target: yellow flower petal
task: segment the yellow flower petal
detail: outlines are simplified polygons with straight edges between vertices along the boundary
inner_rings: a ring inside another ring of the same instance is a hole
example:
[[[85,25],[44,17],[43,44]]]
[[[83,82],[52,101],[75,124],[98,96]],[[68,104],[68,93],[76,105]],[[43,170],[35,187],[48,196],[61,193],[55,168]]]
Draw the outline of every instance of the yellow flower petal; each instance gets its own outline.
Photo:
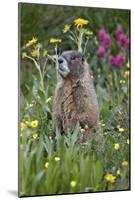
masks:
[[[50,43],[61,43],[63,41],[61,39],[55,38],[51,38],[50,41]]]
[[[54,160],[56,161],[60,161],[60,157],[55,157]]]
[[[130,142],[128,138],[127,140],[127,144],[130,144]]]
[[[64,27],[63,32],[64,33],[68,32],[70,29],[71,25],[66,24]]]
[[[125,78],[129,78],[129,75],[130,73],[128,69],[126,72],[125,70],[124,76]]]
[[[49,164],[49,162],[46,162],[44,166],[46,167],[44,168],[48,168]]]
[[[74,186],[75,188],[77,184],[76,181],[72,180],[70,183],[70,187],[74,188]]]
[[[36,128],[38,125],[38,120],[35,120],[31,122],[30,125],[31,127]]]
[[[107,173],[109,174],[105,175],[105,178],[108,182],[113,183],[115,182],[116,178],[116,176],[112,176],[114,175]]]
[[[37,139],[38,135],[39,134],[35,133],[32,135],[33,139]]]
[[[123,128],[118,128],[119,132],[121,132],[121,133],[125,131],[125,129]]]
[[[119,143],[115,143],[114,145],[114,149],[117,150],[120,148],[120,144]]]
[[[89,22],[90,21],[80,18],[74,20],[74,25],[77,26],[78,29],[81,25],[82,28],[83,25],[87,25]]]
[[[28,47],[36,43],[38,40],[36,37],[33,37],[31,40],[30,39],[26,45],[26,47]]]
[[[126,166],[124,167],[128,166],[128,161],[124,160],[122,163],[122,166]]]

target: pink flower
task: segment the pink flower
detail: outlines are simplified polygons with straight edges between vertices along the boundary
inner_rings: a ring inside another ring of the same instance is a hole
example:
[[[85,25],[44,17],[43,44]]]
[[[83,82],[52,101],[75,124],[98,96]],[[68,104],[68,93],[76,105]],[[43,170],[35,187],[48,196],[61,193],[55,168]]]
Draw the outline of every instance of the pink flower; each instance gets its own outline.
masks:
[[[120,67],[124,65],[125,61],[125,57],[122,53],[118,53],[120,54],[116,55],[116,65]]]
[[[118,27],[115,31],[116,38],[118,39],[118,37],[122,34],[124,34],[124,30],[120,27]]]
[[[110,55],[108,59],[110,64],[114,66],[116,65],[116,58],[114,56]]]
[[[103,29],[99,31],[98,38],[101,44],[105,49],[106,50],[108,50],[111,46],[111,39],[109,34]]]
[[[99,47],[99,48],[96,53],[97,55],[97,56],[101,57],[105,57],[104,56],[106,52],[104,47]]]
[[[117,40],[120,46],[125,47],[126,41],[127,43],[127,38],[125,34],[121,34],[119,35]]]
[[[128,53],[130,50],[130,39],[128,37],[124,46],[125,49]]]
[[[115,66],[120,67],[124,65],[125,61],[125,56],[121,53],[120,53],[115,56],[115,57],[111,55],[109,57],[109,63],[113,66]]]

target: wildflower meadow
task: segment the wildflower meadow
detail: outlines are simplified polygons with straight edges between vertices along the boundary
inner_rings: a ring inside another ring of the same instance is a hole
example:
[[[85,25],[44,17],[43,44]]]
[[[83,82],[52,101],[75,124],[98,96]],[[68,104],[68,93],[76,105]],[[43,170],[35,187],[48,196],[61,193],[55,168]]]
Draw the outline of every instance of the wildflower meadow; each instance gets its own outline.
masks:
[[[19,86],[20,91],[19,142],[19,196],[29,196],[59,194],[125,190],[130,190],[130,147],[131,143],[130,138],[130,72],[131,70],[130,59],[129,10],[90,8],[84,8],[64,6],[56,6],[32,4],[19,4],[20,20],[20,45]],[[52,110],[54,93],[57,81],[59,77],[56,70],[58,56],[65,50],[75,50],[79,51],[83,54],[90,66],[92,73],[92,77],[97,95],[100,115],[100,129],[92,138],[87,141],[82,143],[78,142],[79,135],[84,133],[87,127],[81,128],[78,123],[72,132],[63,135],[59,132],[56,133],[55,139],[53,139],[52,120]]]

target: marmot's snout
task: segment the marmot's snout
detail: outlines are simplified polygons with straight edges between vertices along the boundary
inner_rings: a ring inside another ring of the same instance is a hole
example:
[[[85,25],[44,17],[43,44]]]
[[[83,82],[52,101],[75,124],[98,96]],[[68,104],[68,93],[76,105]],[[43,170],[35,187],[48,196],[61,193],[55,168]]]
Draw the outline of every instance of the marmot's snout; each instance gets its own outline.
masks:
[[[68,66],[68,64],[66,60],[66,59],[61,56],[58,58],[58,71],[61,76],[65,78],[66,76],[67,78],[67,76],[70,72],[70,70]]]

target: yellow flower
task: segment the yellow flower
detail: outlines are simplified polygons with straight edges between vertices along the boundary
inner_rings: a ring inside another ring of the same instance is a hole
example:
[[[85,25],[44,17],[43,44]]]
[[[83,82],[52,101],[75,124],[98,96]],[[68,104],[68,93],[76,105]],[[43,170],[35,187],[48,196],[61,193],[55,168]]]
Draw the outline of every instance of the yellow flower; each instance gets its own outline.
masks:
[[[90,21],[80,18],[76,19],[74,21],[75,26],[77,26],[77,28],[84,26],[82,25],[87,25],[89,22]]]
[[[70,29],[71,25],[66,24],[64,27],[63,32],[64,33],[68,32]]]
[[[118,169],[116,173],[118,174],[116,175],[120,175],[121,173],[120,174],[120,169]]]
[[[55,157],[54,160],[56,161],[60,161],[60,157]]]
[[[129,60],[128,63],[126,65],[127,68],[130,68]]]
[[[119,143],[115,143],[114,145],[114,149],[117,150],[120,148],[120,144]]]
[[[23,122],[20,123],[21,130],[25,130],[27,128],[27,124]]]
[[[33,57],[38,57],[39,55],[38,49],[37,51],[36,49],[32,51],[31,54]]]
[[[120,80],[120,84],[123,84],[127,82],[124,80]]]
[[[31,41],[30,39],[26,45],[26,47],[28,47],[36,43],[38,39],[35,37],[33,37]]]
[[[44,168],[48,168],[49,164],[49,162],[46,162],[44,166],[46,167]]]
[[[53,97],[49,97],[48,99],[47,97],[46,103],[47,103],[51,102],[52,98]]]
[[[80,129],[81,133],[84,133],[85,131],[86,130],[82,128]]]
[[[35,133],[32,135],[33,139],[37,139],[38,135],[39,134]]]
[[[32,103],[30,104],[29,105],[30,108],[34,106],[33,105]]]
[[[51,38],[50,41],[50,43],[61,43],[63,41],[61,39],[55,38]]]
[[[30,125],[31,127],[36,128],[38,125],[38,120],[35,120],[31,122]]]
[[[129,78],[129,75],[130,73],[128,69],[126,72],[125,70],[124,76],[125,78]]]
[[[122,162],[122,166],[128,166],[128,161],[123,160],[125,161]]]
[[[107,173],[109,174],[105,175],[105,178],[108,182],[113,183],[115,182],[116,176],[112,176],[114,175]]]
[[[106,125],[104,123],[100,125],[104,127]]]
[[[43,57],[45,57],[48,53],[48,52],[45,48],[43,52]]]
[[[127,144],[130,144],[130,142],[128,138],[127,140]]]
[[[125,129],[123,128],[118,128],[119,132],[121,132],[121,133],[125,131]]]
[[[70,187],[74,188],[74,186],[75,188],[77,184],[76,181],[72,180],[70,183]]]

